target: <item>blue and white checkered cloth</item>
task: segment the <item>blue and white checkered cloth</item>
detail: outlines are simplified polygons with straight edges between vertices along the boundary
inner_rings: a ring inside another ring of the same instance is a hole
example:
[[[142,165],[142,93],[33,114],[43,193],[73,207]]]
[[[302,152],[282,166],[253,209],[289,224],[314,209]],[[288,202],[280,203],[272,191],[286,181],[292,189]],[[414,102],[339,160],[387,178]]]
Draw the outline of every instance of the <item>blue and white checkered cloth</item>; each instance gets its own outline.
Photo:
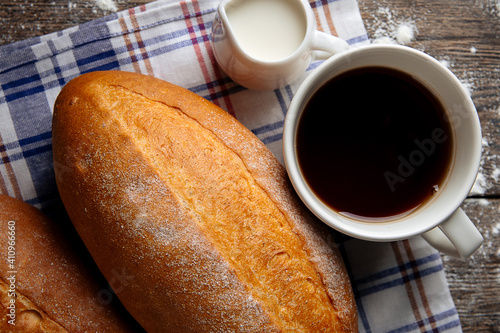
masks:
[[[275,91],[261,92],[246,89],[232,82],[217,66],[211,49],[210,36],[212,22],[218,4],[218,0],[194,0],[190,1],[160,0],[59,32],[0,47],[0,192],[24,200],[50,214],[61,207],[57,192],[52,162],[51,135],[51,121],[54,102],[61,88],[71,79],[85,72],[100,70],[119,70],[146,73],[184,87],[212,101],[233,115],[256,134],[282,162],[282,128],[287,108],[302,79],[294,84]],[[393,243],[373,243],[342,237],[340,247],[351,276],[358,307],[360,332],[461,332],[460,321],[448,288],[440,254],[419,238]],[[339,36],[353,45],[369,42],[358,8],[355,0],[311,1],[319,29]],[[308,72],[314,69],[319,63],[312,63]]]

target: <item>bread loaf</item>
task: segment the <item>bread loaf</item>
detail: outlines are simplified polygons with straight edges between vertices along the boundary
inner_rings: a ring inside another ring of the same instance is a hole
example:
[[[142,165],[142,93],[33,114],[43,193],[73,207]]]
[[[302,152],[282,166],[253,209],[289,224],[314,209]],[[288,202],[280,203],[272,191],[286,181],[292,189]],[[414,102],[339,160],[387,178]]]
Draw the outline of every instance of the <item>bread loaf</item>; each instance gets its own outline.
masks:
[[[354,298],[342,259],[322,227],[301,205],[290,186],[284,169],[263,143],[233,117],[208,101],[185,89],[152,77],[127,72],[109,71],[88,73],[74,79],[63,88],[56,101],[53,122],[53,149],[56,178],[61,197],[73,223],[105,277],[110,278],[113,270],[123,271],[134,278],[118,296],[129,311],[148,332],[357,332],[357,318]]]
[[[0,332],[140,332],[140,328],[130,315],[117,306],[117,302],[112,300],[112,295],[108,285],[103,283],[105,279],[98,280],[99,270],[92,271],[79,253],[75,251],[76,247],[68,242],[68,235],[63,235],[59,227],[37,209],[21,201],[4,195],[0,195],[0,248],[3,256],[0,262]]]

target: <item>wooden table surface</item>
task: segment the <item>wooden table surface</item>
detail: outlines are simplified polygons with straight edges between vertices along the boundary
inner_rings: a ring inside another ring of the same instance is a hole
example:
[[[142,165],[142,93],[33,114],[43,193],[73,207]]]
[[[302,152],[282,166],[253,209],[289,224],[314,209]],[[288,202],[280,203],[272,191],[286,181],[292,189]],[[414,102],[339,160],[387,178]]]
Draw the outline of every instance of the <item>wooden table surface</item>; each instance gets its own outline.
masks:
[[[360,11],[370,37],[374,39],[396,37],[396,29],[404,24],[414,29],[414,37],[408,45],[425,52],[446,63],[449,67],[470,91],[481,121],[483,133],[483,156],[479,175],[480,183],[462,207],[480,230],[485,238],[484,246],[470,258],[465,260],[442,256],[451,292],[461,319],[464,332],[500,332],[500,139],[500,0],[358,0]],[[101,9],[91,0],[2,0],[0,4],[0,45],[60,30],[104,16],[110,13]],[[119,10],[150,2],[145,0],[114,0]]]

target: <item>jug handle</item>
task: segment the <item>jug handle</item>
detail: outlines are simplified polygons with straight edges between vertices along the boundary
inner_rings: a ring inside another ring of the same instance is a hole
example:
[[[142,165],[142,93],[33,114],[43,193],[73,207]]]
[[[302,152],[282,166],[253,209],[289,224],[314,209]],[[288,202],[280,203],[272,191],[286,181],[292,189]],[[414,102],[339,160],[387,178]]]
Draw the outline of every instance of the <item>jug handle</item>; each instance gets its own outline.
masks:
[[[324,60],[330,57],[335,54],[345,51],[349,48],[349,44],[344,40],[340,38],[324,32],[320,31],[315,31],[313,38],[311,49],[312,50],[313,60]]]

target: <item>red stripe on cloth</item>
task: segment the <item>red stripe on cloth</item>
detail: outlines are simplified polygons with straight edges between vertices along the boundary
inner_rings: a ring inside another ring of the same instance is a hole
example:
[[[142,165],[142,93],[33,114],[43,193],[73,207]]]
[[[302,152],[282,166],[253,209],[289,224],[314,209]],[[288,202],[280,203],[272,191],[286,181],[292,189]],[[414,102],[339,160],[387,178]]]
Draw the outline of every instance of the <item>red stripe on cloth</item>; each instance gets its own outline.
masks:
[[[5,149],[0,149],[0,155],[4,164],[7,175],[8,181],[11,185],[14,192],[14,197],[18,199],[22,199],[21,191],[16,177],[8,155]],[[8,195],[8,190],[4,179],[0,176],[0,193]],[[0,147],[4,147],[2,138],[0,134]]]
[[[403,244],[408,257],[408,259],[411,264],[412,269],[419,294],[423,307],[434,333],[437,329],[436,321],[430,307],[425,290],[425,288],[422,281],[420,272],[416,263],[414,254],[409,241],[405,240]]]
[[[140,69],[137,58],[134,51],[133,46],[128,33],[127,34],[128,28],[124,19],[119,17],[119,21],[120,27],[124,33],[123,36],[127,50],[131,59],[133,67],[135,72],[140,73]]]
[[[214,73],[216,77],[216,80],[221,90],[227,90],[226,84],[222,81],[223,75],[219,68],[217,63],[213,52],[212,45],[209,38],[204,40],[204,44],[207,50]],[[235,117],[235,112],[231,100],[229,96],[224,96],[224,101],[226,105],[227,109],[226,111]],[[201,12],[201,9],[199,5],[199,2],[195,0],[193,3],[194,8],[196,12]],[[198,25],[204,24],[202,17],[198,15],[197,19]]]
[[[392,242],[391,245],[402,277],[407,294],[414,316],[419,327],[421,332],[425,332],[426,331],[424,322],[419,309],[410,279],[408,277],[407,271],[405,268],[405,263],[401,252],[398,246],[399,242]]]
[[[322,26],[319,15],[317,8],[313,8],[313,12],[315,16],[317,27],[317,29],[324,32],[324,28]]]
[[[221,106],[218,100],[215,88],[211,83],[212,81],[209,70],[202,52],[200,45],[197,41],[197,36],[192,21],[191,21],[189,9],[186,2],[184,1],[180,3],[185,20],[199,64],[211,98],[215,105]],[[210,39],[207,35],[205,29],[201,29],[203,44],[206,49],[212,66],[218,82],[221,89],[225,89],[225,85],[222,81],[222,76],[215,62],[215,59],[211,48]],[[224,96],[224,101],[226,105],[228,113],[235,117],[234,110],[230,99],[228,96]],[[201,15],[196,15],[197,25],[204,28],[204,22]],[[200,13],[201,11],[198,1],[195,0],[192,2],[195,12]]]
[[[313,7],[313,12],[315,16],[318,30],[329,33],[333,35],[338,36],[332,17],[332,16],[329,5],[328,6],[328,1],[323,0],[321,3],[321,6],[310,6]],[[325,29],[322,24],[320,19],[319,12],[320,8],[322,9],[325,15],[328,27],[328,30]]]
[[[137,21],[137,19],[135,15],[135,9],[130,7],[129,11],[131,22],[135,32],[134,33],[135,38],[138,44],[140,52],[146,68],[147,74],[152,76],[154,73],[152,66],[150,62],[148,53],[147,52],[146,47],[142,39],[142,37],[140,33],[139,25]]]
[[[330,34],[338,36],[336,35],[338,35],[333,21],[331,12],[327,1],[325,0],[323,0],[322,3],[323,4],[321,8],[323,8],[327,21],[328,26]]]
[[[3,177],[0,177],[0,194],[4,194],[7,195],[8,193],[8,191],[4,180]]]

